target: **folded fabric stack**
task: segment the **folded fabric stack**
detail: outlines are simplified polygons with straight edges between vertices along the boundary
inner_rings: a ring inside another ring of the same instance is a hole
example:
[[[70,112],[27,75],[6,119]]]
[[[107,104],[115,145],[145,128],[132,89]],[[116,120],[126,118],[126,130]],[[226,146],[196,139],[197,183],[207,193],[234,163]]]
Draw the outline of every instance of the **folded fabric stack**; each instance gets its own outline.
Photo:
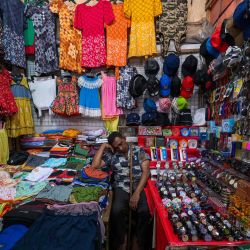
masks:
[[[66,186],[62,185],[57,185],[59,186],[48,184],[41,192],[40,191],[36,197],[36,200],[39,200],[47,203],[54,204],[58,203],[59,204],[64,204],[68,203],[71,192],[72,192],[73,186],[71,185]]]
[[[70,202],[73,203],[85,202],[96,201],[98,202],[101,196],[105,194],[104,190],[100,187],[85,187],[75,186],[72,191],[71,197],[70,198]]]
[[[50,157],[68,157],[71,152],[73,147],[70,145],[63,144],[61,143],[57,143],[50,151]]]
[[[86,162],[86,158],[76,157],[69,157],[65,165],[60,167],[60,168],[69,169],[81,170],[84,166]]]
[[[93,186],[100,187],[105,189],[108,188],[109,184],[109,177],[108,173],[105,172],[100,170],[96,170],[92,169],[89,165],[81,170],[78,176],[77,180],[74,181],[75,186],[76,185],[87,186]]]
[[[64,185],[72,183],[77,174],[77,171],[73,169],[54,169],[52,174],[48,177],[48,181],[53,181],[57,183],[58,184],[64,184]]]
[[[42,167],[53,168],[57,168],[66,164],[67,160],[66,158],[50,158],[44,162],[41,166]]]
[[[26,149],[31,148],[43,147],[45,145],[46,137],[24,137],[20,139],[20,143],[21,147]]]

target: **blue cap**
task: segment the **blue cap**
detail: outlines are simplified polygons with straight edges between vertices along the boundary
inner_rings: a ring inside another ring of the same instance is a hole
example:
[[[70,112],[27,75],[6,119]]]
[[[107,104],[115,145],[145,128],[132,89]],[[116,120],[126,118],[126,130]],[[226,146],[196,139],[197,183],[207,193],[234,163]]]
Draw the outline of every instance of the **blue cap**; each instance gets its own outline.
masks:
[[[166,58],[165,56],[163,67],[164,74],[167,74],[169,76],[175,76],[178,70],[180,64],[180,60],[178,56],[173,53],[169,54]]]
[[[153,126],[157,124],[157,112],[153,111],[154,112],[147,112],[142,115],[142,125],[149,126]]]
[[[131,113],[127,115],[126,122],[127,125],[139,125],[140,123],[140,117],[138,113]]]
[[[212,46],[210,38],[209,38],[206,43],[206,47],[209,54],[215,58],[217,58],[220,54],[220,52]]]
[[[164,74],[161,78],[160,81],[160,95],[163,97],[168,97],[170,95],[171,87],[171,80],[169,76]]]
[[[240,29],[240,30],[244,30],[247,26],[249,26],[249,19],[248,4],[248,0],[245,0],[239,4],[236,8],[233,15],[233,20],[234,26]]]
[[[149,98],[145,98],[144,101],[143,105],[144,107],[145,112],[157,111],[155,110],[157,110],[157,107],[155,101]]]

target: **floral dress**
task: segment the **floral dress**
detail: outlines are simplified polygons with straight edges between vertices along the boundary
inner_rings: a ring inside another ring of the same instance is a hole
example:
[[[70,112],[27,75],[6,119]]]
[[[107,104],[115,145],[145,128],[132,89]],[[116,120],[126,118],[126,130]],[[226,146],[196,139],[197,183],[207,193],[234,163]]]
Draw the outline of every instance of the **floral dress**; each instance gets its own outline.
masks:
[[[124,11],[127,17],[131,18],[131,26],[130,41],[129,52],[128,57],[141,56],[146,56],[155,54],[157,51],[156,46],[155,22],[154,18],[162,13],[162,7],[161,0],[124,0]]]
[[[72,116],[79,115],[79,99],[77,85],[77,77],[73,76],[72,75],[72,79],[69,79],[65,77],[64,78],[60,77],[57,78],[58,94],[51,106],[51,110],[55,113],[59,115],[68,116]]]
[[[0,71],[0,90],[1,88],[0,95],[0,116],[10,116],[18,112],[18,108],[14,99],[14,97],[10,87],[12,80],[9,72],[5,69],[3,69],[1,73]]]
[[[112,6],[110,2],[105,0],[100,0],[97,4],[93,6],[89,6],[84,4],[81,4],[76,7],[75,16],[74,27],[82,31],[82,67],[98,67],[106,64],[106,50],[104,30],[104,24],[109,25],[114,21],[114,15],[112,10]]]
[[[55,28],[55,18],[53,14],[49,9],[49,5],[45,4],[41,6],[37,6],[31,3],[26,6],[25,15],[32,19],[35,31],[36,38],[35,45],[35,71],[40,74],[45,73],[50,73],[58,70],[58,60],[56,43]]]
[[[3,46],[5,54],[4,59],[14,65],[24,68],[26,68],[25,51],[23,32],[24,32],[24,14],[23,16],[24,9],[24,5],[21,1],[13,0],[0,0],[0,12],[2,12],[3,20]]]
[[[115,16],[115,20],[112,24],[112,25],[106,27],[107,35],[107,65],[116,66],[120,66],[118,67],[125,66],[127,63],[127,39],[128,29],[130,26],[130,20],[125,17],[124,12],[123,4],[112,4],[112,8]]]
[[[76,72],[80,74],[83,70],[81,66],[82,50],[81,42],[82,38],[81,32],[73,27],[74,17],[74,12],[77,5],[72,2],[60,0],[53,0],[50,4],[50,10],[54,13],[59,13],[60,29],[60,68],[67,70]]]
[[[24,76],[17,76],[19,77],[14,77],[14,78],[11,85],[11,90],[13,94],[18,108],[18,112],[12,116],[7,118],[6,123],[6,130],[9,137],[14,138],[19,137],[17,136],[24,135],[33,134],[34,132],[34,127],[32,113],[31,103],[31,99],[32,99],[27,80],[28,79]]]

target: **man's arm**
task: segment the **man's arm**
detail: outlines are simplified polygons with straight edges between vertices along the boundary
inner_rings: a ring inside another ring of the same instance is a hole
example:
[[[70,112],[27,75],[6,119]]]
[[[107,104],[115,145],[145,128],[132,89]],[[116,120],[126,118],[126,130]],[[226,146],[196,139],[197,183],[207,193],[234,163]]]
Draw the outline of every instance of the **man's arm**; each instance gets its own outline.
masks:
[[[91,166],[94,169],[98,169],[105,166],[105,162],[102,159],[104,152],[107,149],[111,149],[113,151],[112,147],[111,146],[111,145],[105,143],[103,144],[102,144],[98,151],[96,153],[93,159]]]
[[[148,179],[150,175],[150,170],[149,166],[150,164],[149,160],[144,160],[146,161],[143,161],[141,166],[142,170],[142,174],[138,185],[130,200],[130,207],[135,210],[137,207],[140,197],[140,195],[146,185]]]

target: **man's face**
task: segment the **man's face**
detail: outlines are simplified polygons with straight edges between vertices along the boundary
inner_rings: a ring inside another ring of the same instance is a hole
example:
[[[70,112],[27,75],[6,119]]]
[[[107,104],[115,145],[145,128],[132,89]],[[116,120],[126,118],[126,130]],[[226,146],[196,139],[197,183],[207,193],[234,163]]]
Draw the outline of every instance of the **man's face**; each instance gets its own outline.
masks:
[[[116,137],[112,144],[112,146],[114,149],[114,151],[121,153],[127,153],[128,151],[128,145],[125,139],[125,138]]]

